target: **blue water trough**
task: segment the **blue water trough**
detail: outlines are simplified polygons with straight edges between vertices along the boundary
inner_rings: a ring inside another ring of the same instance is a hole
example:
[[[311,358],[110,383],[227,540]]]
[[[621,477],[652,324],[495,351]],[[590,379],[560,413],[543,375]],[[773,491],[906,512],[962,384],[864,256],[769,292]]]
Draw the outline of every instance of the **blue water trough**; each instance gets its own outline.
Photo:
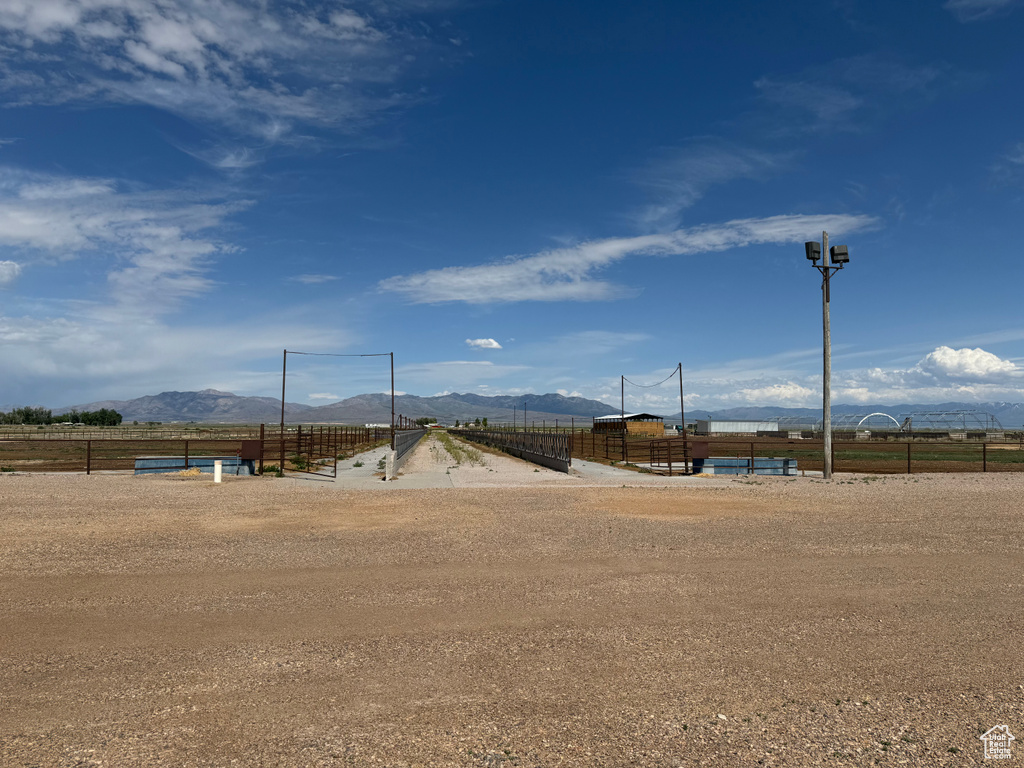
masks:
[[[230,456],[189,456],[186,462],[185,456],[158,456],[136,457],[135,462],[134,475],[145,474],[179,472],[186,469],[197,468],[202,472],[212,474],[214,470],[214,461],[218,460],[222,462],[222,474],[237,475],[256,475],[255,460],[249,459],[243,459],[236,455]]]
[[[702,473],[718,475],[735,474],[741,475],[750,474],[750,458],[737,458],[711,457],[704,459],[694,458],[692,461],[694,474]],[[776,475],[795,476],[797,472],[797,460],[793,458],[770,458],[754,457],[754,474],[761,475]]]

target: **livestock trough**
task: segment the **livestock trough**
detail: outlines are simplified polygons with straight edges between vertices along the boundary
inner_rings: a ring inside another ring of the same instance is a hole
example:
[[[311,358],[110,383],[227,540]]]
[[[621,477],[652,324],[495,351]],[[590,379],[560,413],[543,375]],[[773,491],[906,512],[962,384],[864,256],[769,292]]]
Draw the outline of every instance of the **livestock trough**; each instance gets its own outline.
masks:
[[[214,461],[222,461],[222,474],[241,475],[256,475],[255,460],[241,458],[235,454],[230,456],[157,456],[137,457],[135,461],[134,474],[168,473],[195,468],[204,473],[214,473]]]
[[[797,460],[792,458],[769,458],[753,457],[753,471],[751,471],[751,458],[740,458],[711,457],[703,459],[697,457],[692,460],[694,474],[700,473],[720,475],[735,474],[780,475],[792,476],[797,474]]]

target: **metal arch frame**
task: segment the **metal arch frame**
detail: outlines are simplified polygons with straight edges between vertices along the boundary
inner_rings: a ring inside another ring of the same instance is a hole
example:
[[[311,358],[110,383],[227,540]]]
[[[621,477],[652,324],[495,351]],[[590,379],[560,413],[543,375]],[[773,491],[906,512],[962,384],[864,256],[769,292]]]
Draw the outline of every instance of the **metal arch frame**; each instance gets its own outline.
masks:
[[[901,429],[901,425],[899,421],[890,415],[885,413],[880,412],[876,412],[863,417],[858,423],[857,426],[858,428],[868,419],[875,416],[880,416],[888,418],[895,424],[897,429]]]
[[[967,431],[972,430],[999,431],[1003,430],[1001,423],[995,415],[985,411],[977,410],[937,410],[935,411],[919,411],[906,414],[912,421],[916,430],[950,430],[959,429]]]

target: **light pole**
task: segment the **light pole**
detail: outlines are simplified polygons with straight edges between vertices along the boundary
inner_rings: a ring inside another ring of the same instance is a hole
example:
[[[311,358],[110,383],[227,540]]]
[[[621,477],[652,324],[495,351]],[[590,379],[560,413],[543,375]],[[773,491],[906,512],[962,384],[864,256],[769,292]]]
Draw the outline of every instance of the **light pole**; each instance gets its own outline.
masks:
[[[823,478],[829,480],[832,476],[831,396],[830,390],[831,362],[830,317],[829,311],[830,295],[830,279],[834,272],[842,268],[849,260],[848,248],[844,245],[834,246],[830,249],[828,245],[828,233],[823,231],[822,244],[812,241],[805,243],[805,256],[822,275],[823,319],[823,421],[824,451]],[[823,263],[819,265],[818,260],[822,258],[824,253]]]

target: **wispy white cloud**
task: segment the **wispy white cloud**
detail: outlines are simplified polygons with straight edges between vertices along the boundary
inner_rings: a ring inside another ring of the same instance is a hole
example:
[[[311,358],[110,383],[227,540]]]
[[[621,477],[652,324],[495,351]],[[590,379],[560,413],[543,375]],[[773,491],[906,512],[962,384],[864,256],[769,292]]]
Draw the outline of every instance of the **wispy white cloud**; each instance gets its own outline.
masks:
[[[21,272],[21,265],[13,261],[5,260],[0,262],[0,287],[6,286],[11,284],[17,279]]]
[[[19,251],[26,261],[60,261],[85,256],[103,261],[110,286],[121,312],[133,308],[147,315],[173,308],[181,300],[207,290],[210,285],[205,273],[212,259],[235,248],[205,233],[220,226],[226,217],[248,206],[248,202],[213,200],[189,191],[122,191],[114,180],[50,176],[0,168],[0,245]]]
[[[496,303],[522,301],[586,301],[609,300],[637,294],[637,290],[596,279],[594,275],[607,266],[631,256],[675,256],[714,252],[760,244],[778,244],[803,241],[825,230],[839,235],[878,226],[878,221],[870,215],[794,215],[732,221],[719,225],[707,225],[661,234],[591,241],[572,247],[546,251],[532,256],[514,257],[493,264],[464,267],[451,267],[389,278],[379,283],[379,289],[405,295],[412,303],[436,303],[458,301],[469,303]]]
[[[996,159],[991,167],[992,177],[997,184],[1018,184],[1024,176],[1024,142],[1018,142]]]
[[[686,147],[666,149],[633,176],[635,181],[657,201],[640,211],[637,217],[640,226],[647,230],[662,231],[679,227],[680,213],[701,198],[710,187],[743,178],[760,179],[779,171],[791,162],[793,154],[773,153],[737,145],[718,139],[711,137],[692,140]]]
[[[291,281],[298,282],[309,285],[314,284],[320,284],[337,280],[339,279],[337,276],[320,274],[303,274],[287,278]]]
[[[961,22],[972,22],[995,17],[1011,10],[1020,4],[1018,0],[947,0],[943,7],[949,11]]]
[[[172,326],[157,319],[126,314],[114,306],[79,302],[62,305],[63,314],[46,317],[0,316],[0,377],[4,382],[5,397],[26,405],[23,393],[31,393],[32,402],[54,407],[102,399],[133,397],[170,390],[198,390],[209,387],[240,393],[264,394],[280,392],[280,352],[300,337],[307,349],[333,351],[351,342],[344,329],[297,324],[281,316],[271,317],[259,334],[253,334],[250,321],[218,324],[218,334],[231,340],[231,344],[213,344],[208,326],[180,324]],[[273,362],[253,368],[253,361],[264,358]]]
[[[783,133],[796,133],[861,130],[883,117],[905,108],[910,104],[930,99],[942,88],[960,81],[963,76],[944,64],[909,65],[893,57],[873,53],[838,59],[824,66],[809,68],[795,75],[767,75],[754,82],[762,103],[772,109]]]
[[[404,32],[398,14],[383,6],[364,14],[326,1],[296,4],[255,3],[239,0],[7,0],[0,5],[0,42],[16,53],[3,57],[1,86],[8,91],[8,105],[100,100],[149,104],[204,123],[213,123],[272,142],[288,137],[296,123],[351,127],[373,112],[402,101],[390,87],[414,59],[424,32]]]
[[[481,338],[479,339],[466,339],[465,343],[472,348],[481,349],[502,349],[502,347],[496,340],[489,338]]]
[[[847,119],[853,112],[862,106],[864,100],[843,87],[804,80],[788,80],[763,77],[754,83],[762,98],[785,109],[794,108],[810,115],[811,120],[807,122],[808,126],[833,126]]]
[[[326,400],[337,401],[342,399],[338,395],[327,393],[312,393],[308,395],[308,399],[319,400]]]
[[[396,381],[407,382],[415,382],[417,391],[422,392],[438,391],[462,392],[504,380],[508,377],[519,378],[529,370],[529,366],[517,364],[497,364],[489,360],[449,360],[445,361],[428,361],[416,363],[395,365]]]

